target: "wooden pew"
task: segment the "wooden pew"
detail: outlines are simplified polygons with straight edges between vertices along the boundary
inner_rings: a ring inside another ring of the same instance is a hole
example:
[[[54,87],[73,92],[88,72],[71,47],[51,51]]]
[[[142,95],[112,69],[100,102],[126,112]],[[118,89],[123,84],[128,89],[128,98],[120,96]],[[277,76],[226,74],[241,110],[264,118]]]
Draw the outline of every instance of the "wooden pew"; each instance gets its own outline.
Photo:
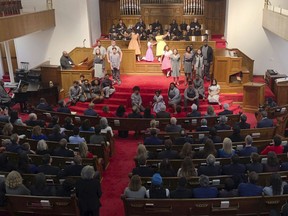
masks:
[[[287,199],[288,199],[288,195],[284,195],[267,197],[262,196],[250,197],[221,198],[207,199],[136,199],[126,198],[122,194],[121,198],[123,202],[126,216],[130,216],[135,215],[139,216],[143,215],[159,215],[159,213],[162,215],[177,215],[181,216],[188,215],[190,216],[219,215],[269,215],[271,209],[275,209],[280,211],[283,204],[285,204]],[[229,201],[229,206],[226,208],[221,207],[221,202],[225,201]]]
[[[77,203],[77,200],[75,196],[67,197],[50,197],[32,196],[10,195],[6,195],[8,205],[7,209],[8,209],[11,215],[21,214],[38,215],[55,215],[76,216],[80,216],[80,214]]]

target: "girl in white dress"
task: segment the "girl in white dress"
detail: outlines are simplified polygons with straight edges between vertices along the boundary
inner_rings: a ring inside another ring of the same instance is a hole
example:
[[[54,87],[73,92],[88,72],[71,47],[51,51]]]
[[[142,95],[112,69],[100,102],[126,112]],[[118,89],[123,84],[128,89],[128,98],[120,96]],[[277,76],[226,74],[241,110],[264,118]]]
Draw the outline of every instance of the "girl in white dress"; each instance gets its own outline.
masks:
[[[208,96],[208,102],[211,103],[218,103],[220,106],[221,104],[219,100],[220,87],[217,83],[217,80],[215,79],[213,79],[210,86],[209,85],[208,91],[209,95]]]
[[[165,103],[163,99],[163,96],[161,94],[161,90],[157,90],[156,89],[155,94],[153,98],[154,103],[153,104],[153,109],[155,113],[158,113],[160,110],[163,104],[164,106],[165,104]]]

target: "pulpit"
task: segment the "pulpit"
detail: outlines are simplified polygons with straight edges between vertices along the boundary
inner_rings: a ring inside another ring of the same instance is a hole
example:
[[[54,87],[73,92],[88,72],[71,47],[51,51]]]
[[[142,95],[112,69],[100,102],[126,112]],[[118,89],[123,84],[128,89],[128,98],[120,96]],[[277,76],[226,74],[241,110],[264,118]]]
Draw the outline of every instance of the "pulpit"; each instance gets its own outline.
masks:
[[[243,85],[243,111],[248,112],[254,112],[258,110],[259,106],[264,104],[265,99],[264,94],[265,96],[265,84],[263,83],[248,82]]]
[[[275,82],[274,86],[275,92],[274,92],[276,96],[276,101],[279,106],[282,106],[288,104],[288,81],[284,81],[286,82]]]

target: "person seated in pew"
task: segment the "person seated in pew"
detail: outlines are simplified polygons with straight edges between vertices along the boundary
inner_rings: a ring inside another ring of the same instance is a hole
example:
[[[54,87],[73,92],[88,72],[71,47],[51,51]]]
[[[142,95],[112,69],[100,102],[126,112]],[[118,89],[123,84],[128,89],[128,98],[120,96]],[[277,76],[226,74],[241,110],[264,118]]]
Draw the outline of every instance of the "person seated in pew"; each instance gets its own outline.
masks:
[[[160,162],[159,173],[162,177],[176,177],[176,173],[172,166],[172,165],[168,159],[166,158],[164,159]]]
[[[225,103],[223,105],[224,110],[218,113],[219,117],[221,115],[226,115],[224,116],[228,115],[232,115],[233,113],[233,111],[229,110],[229,104]]]
[[[29,116],[28,120],[25,121],[25,124],[28,126],[35,127],[33,126],[40,125],[38,126],[43,127],[45,126],[45,122],[42,120],[37,120],[37,115],[34,113],[30,113]]]
[[[5,180],[5,186],[6,194],[19,195],[31,195],[31,193],[29,189],[23,184],[23,179],[20,174],[19,172],[15,171],[11,171],[7,176]]]
[[[232,143],[231,139],[226,137],[223,141],[222,148],[218,150],[218,157],[223,158],[230,158],[235,154],[235,150],[232,147]]]
[[[186,117],[186,113],[182,111],[182,109],[181,105],[177,105],[176,108],[176,114],[173,114],[173,117],[178,118],[185,118]]]
[[[100,113],[101,118],[102,117],[107,117],[105,118],[110,117],[115,117],[115,115],[111,112],[110,111],[109,106],[103,106],[102,109],[102,113]]]
[[[82,164],[82,159],[80,155],[75,155],[71,164],[72,165],[67,165],[64,169],[60,170],[59,174],[59,178],[64,178],[70,176],[81,176],[81,171],[84,166]]]
[[[237,180],[238,181],[234,183],[237,185],[244,180],[244,175],[246,171],[246,166],[240,162],[239,156],[236,154],[231,157],[231,164],[223,165],[222,168],[222,174],[225,175],[232,175],[235,181]]]
[[[196,104],[192,104],[191,107],[192,112],[187,114],[187,117],[201,117],[201,113],[198,111],[197,110],[198,108]]]
[[[186,187],[187,183],[187,179],[185,177],[181,177],[181,179],[180,177],[178,181],[178,185],[176,189],[177,190],[171,191],[170,196],[170,198],[175,199],[186,199],[191,198],[193,197],[193,193],[192,190]]]
[[[220,198],[237,197],[238,195],[238,191],[239,190],[235,189],[235,184],[233,179],[231,178],[226,178],[224,181],[224,186],[225,184],[224,188],[219,191],[219,196]]]
[[[283,144],[282,146],[281,143],[282,145],[282,141],[281,137],[276,135],[273,139],[271,144],[269,144],[263,151],[262,149],[261,155],[266,155],[271,151],[276,153],[277,154],[282,154],[284,150]]]
[[[101,128],[98,126],[96,126],[94,130],[94,133],[96,134],[91,135],[90,138],[89,144],[101,144],[102,142],[106,143],[106,141],[107,141],[105,136],[101,134]]]
[[[10,119],[9,112],[9,108],[7,107],[0,107],[0,122],[3,123],[7,123],[11,122],[8,120]]]
[[[64,132],[61,133],[61,129],[59,125],[58,124],[56,125],[52,128],[52,133],[48,135],[48,140],[51,141],[59,142],[62,139],[67,139],[67,138]]]
[[[93,132],[95,130],[93,126],[91,126],[91,123],[89,119],[85,119],[82,123],[79,129],[81,133],[82,132]]]
[[[143,118],[144,118],[148,119],[146,118],[151,119],[152,118],[153,119],[156,117],[152,114],[151,113],[151,108],[149,106],[145,108],[143,114]]]
[[[3,128],[1,132],[0,130],[1,135],[7,136],[11,136],[13,133],[14,126],[10,123],[6,123]]]
[[[215,125],[215,127],[217,131],[224,130],[231,130],[231,128],[228,124],[227,126],[227,122],[228,118],[225,116],[223,115],[219,117],[219,124]]]
[[[261,159],[258,153],[255,152],[251,154],[250,158],[251,163],[247,164],[246,163],[246,168],[247,172],[251,172],[253,171],[257,173],[262,173],[263,171],[263,165],[264,164],[260,163],[260,159]]]
[[[109,132],[112,138],[114,136],[112,128],[109,126],[108,121],[106,117],[102,117],[100,120],[99,125],[101,129],[101,133],[104,134],[108,134]]]
[[[61,187],[57,187],[56,194],[56,196],[63,197],[71,197],[71,195],[75,194],[75,189],[77,180],[73,178],[69,177],[66,177],[65,179],[60,186]]]
[[[257,185],[258,178],[258,174],[255,172],[253,171],[248,174],[248,183],[241,183],[238,187],[238,195],[241,197],[260,196],[262,195],[263,187]]]
[[[26,126],[26,124],[24,124],[22,120],[18,115],[19,114],[18,111],[12,110],[10,113],[10,120],[9,120],[11,124],[16,125],[22,126]]]
[[[199,150],[198,152],[195,152],[195,158],[197,158],[204,159],[208,157],[208,155],[212,154],[213,155],[216,157],[218,156],[218,154],[214,144],[212,140],[208,138],[209,139],[205,139],[207,140],[205,141],[203,150]]]
[[[152,152],[147,151],[147,150],[144,144],[139,143],[137,149],[137,153],[135,157],[134,158],[135,163],[138,167],[139,163],[138,165],[138,159],[143,156],[147,159],[145,160],[149,159],[153,159],[156,158],[155,154],[156,153]]]
[[[215,156],[211,154],[206,158],[206,165],[201,165],[198,169],[198,175],[214,176],[218,176],[221,175],[222,170],[220,165],[217,165],[215,164],[216,160]]]
[[[160,111],[156,113],[156,118],[170,118],[171,117],[170,113],[166,111],[166,105],[165,104],[161,104],[160,109]]]
[[[177,125],[177,119],[175,117],[171,117],[170,120],[170,124],[169,124],[165,127],[165,131],[168,132],[180,132],[182,128],[181,129],[181,125]]]
[[[263,171],[266,172],[276,172],[280,170],[280,165],[279,160],[275,152],[270,151],[267,156],[267,162],[268,163],[264,164]]]
[[[87,142],[81,142],[79,145],[79,155],[83,158],[92,158],[94,157],[92,153],[88,151],[88,147],[86,143]]]
[[[245,144],[244,148],[237,152],[238,155],[241,156],[249,156],[253,153],[257,153],[258,151],[257,147],[252,146],[253,142],[253,138],[249,135],[248,134],[245,138]]]
[[[274,125],[273,120],[268,118],[268,115],[266,111],[262,111],[261,113],[262,117],[262,119],[258,122],[256,127],[258,128],[262,128],[273,127]]]
[[[207,108],[207,113],[206,111],[205,117],[215,117],[216,115],[216,113],[214,111],[214,107],[211,105],[210,104]]]
[[[36,154],[38,155],[42,155],[49,154],[51,153],[49,149],[48,150],[48,146],[45,140],[41,139],[43,140],[39,140],[37,144],[36,150]]]
[[[22,153],[19,155],[18,166],[17,171],[22,174],[34,174],[38,173],[38,167],[35,165],[31,163],[31,160],[26,153]]]
[[[151,182],[151,187],[146,192],[146,196],[147,198],[156,199],[160,199],[169,198],[170,194],[170,193],[169,189],[163,187],[162,184],[163,183],[161,175],[159,173],[155,173],[152,177]]]
[[[144,155],[140,155],[142,156],[139,156],[138,161],[139,166],[134,168],[132,171],[133,176],[134,175],[138,175],[142,177],[152,177],[154,173],[154,169],[146,165],[146,159]]]
[[[74,152],[71,150],[67,148],[67,140],[63,138],[59,141],[59,147],[58,147],[54,150],[52,154],[53,156],[66,157],[74,157]]]
[[[240,121],[234,124],[238,126],[239,126],[240,129],[250,129],[250,127],[251,127],[249,123],[245,122],[247,121],[247,116],[245,114],[241,114],[240,117]]]
[[[196,198],[216,198],[218,195],[218,189],[215,187],[210,187],[209,184],[210,184],[209,177],[205,175],[201,175],[199,178],[199,181],[200,187],[196,188],[193,189],[193,197]]]
[[[33,185],[31,185],[30,189],[32,197],[33,196],[55,196],[56,192],[56,190],[54,186],[48,186],[46,181],[46,177],[44,173],[37,173],[35,177],[35,181]]]
[[[217,129],[215,127],[211,127],[209,132],[208,136],[205,136],[202,142],[206,143],[205,142],[205,137],[210,139],[215,143],[222,143],[222,141],[223,141],[221,137],[217,135]]]
[[[236,125],[234,125],[233,128],[233,132],[231,136],[228,137],[230,138],[232,142],[243,142],[244,140],[244,139],[241,135],[241,129]]]
[[[44,154],[42,158],[42,161],[43,165],[40,165],[38,168],[38,172],[40,173],[44,173],[46,175],[58,175],[59,171],[60,171],[59,167],[53,166],[51,165],[53,160],[51,156],[49,155],[51,154]]]
[[[35,125],[37,126],[34,126],[32,130],[32,134],[31,138],[35,140],[46,140],[48,139],[47,136],[42,133],[42,130],[40,126],[39,125]]]
[[[6,154],[2,152],[0,154],[0,171],[3,172],[9,172],[16,169],[15,164],[11,161],[7,160],[9,159],[7,155],[8,154]]]
[[[22,147],[19,143],[19,138],[18,134],[15,133],[10,136],[10,143],[6,145],[6,151],[9,152],[21,154],[26,152],[24,150]]]
[[[140,199],[144,199],[146,194],[146,189],[143,185],[142,187],[141,177],[138,175],[133,175],[130,180],[128,187],[126,187],[124,191],[124,195],[128,198]]]
[[[66,118],[65,116],[63,127],[65,130],[69,130],[72,131],[73,130],[75,126],[74,127],[73,121],[71,117],[67,116]]]
[[[71,110],[67,107],[65,101],[63,100],[59,100],[58,102],[58,106],[59,106],[56,111],[62,113],[64,113],[71,114]]]
[[[25,153],[28,154],[35,154],[37,153],[33,150],[31,148],[30,144],[28,142],[24,142],[22,145],[22,147]]]
[[[59,125],[59,116],[58,115],[54,115],[51,120],[52,121],[48,124],[47,128],[52,128],[56,125]]]
[[[166,159],[164,158],[171,159],[175,159],[179,158],[178,152],[174,150],[170,149],[172,148],[172,141],[171,139],[167,139],[164,141],[165,149],[166,150],[162,150],[162,151],[158,153],[157,158],[160,159]]]
[[[145,130],[145,134],[150,134],[151,130],[154,130],[152,129],[156,130],[157,135],[159,132],[160,134],[160,129],[159,129],[156,127],[157,123],[155,119],[152,119],[150,122],[150,128],[148,128]]]
[[[150,132],[150,136],[145,138],[144,143],[144,145],[161,145],[163,144],[163,140],[159,139],[157,136],[157,131],[155,129],[151,129]]]
[[[193,158],[195,153],[192,149],[192,145],[190,143],[186,142],[186,144],[185,142],[179,154],[179,156],[181,159],[185,159],[183,158],[188,157]]]
[[[62,68],[62,69],[66,70],[64,69],[70,69],[74,67],[75,67],[75,65],[73,61],[67,52],[68,51],[64,51],[63,50],[62,55],[60,59],[60,64]]]
[[[205,119],[201,119],[201,126],[198,126],[196,129],[197,132],[203,131],[202,132],[208,131],[209,133],[210,129],[207,125],[207,120]]]
[[[40,102],[39,103],[36,107],[37,109],[42,110],[49,111],[53,111],[52,107],[48,104],[45,98],[40,98]]]
[[[188,136],[185,130],[186,129],[181,129],[179,133],[180,133],[180,137],[177,137],[174,142],[174,145],[182,145],[186,143],[193,144],[194,142],[194,138],[193,140],[192,136]]]
[[[140,112],[140,111],[137,106],[133,106],[132,109],[132,113],[130,113],[128,114],[128,118],[143,118],[143,117]]]
[[[74,127],[73,131],[73,135],[69,137],[69,143],[72,144],[79,144],[83,142],[86,142],[85,138],[81,137],[80,137],[79,133],[80,135],[80,131],[78,127]]]
[[[199,175],[197,173],[197,169],[195,167],[191,158],[190,157],[186,157],[186,159],[185,157],[182,163],[181,168],[178,169],[177,174],[178,177],[183,177],[187,178]]]
[[[83,116],[96,116],[94,117],[98,116],[98,113],[94,110],[95,104],[93,103],[89,103],[88,107],[89,108],[85,110],[83,114],[85,115]]]
[[[283,189],[286,184],[287,186],[287,182],[283,181],[282,180],[281,175],[278,173],[273,173],[270,178],[270,186],[267,186],[263,188],[263,191],[264,195],[268,196],[283,195]]]

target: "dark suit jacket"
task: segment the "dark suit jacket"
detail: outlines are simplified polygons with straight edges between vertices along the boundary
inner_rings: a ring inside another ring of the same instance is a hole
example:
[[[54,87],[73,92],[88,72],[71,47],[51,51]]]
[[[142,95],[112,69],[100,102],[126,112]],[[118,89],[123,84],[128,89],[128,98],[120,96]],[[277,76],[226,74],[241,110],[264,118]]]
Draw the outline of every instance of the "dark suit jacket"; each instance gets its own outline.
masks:
[[[240,142],[244,141],[244,138],[239,134],[233,134],[230,136],[228,137],[230,138],[232,142]]]
[[[39,125],[40,127],[44,127],[45,126],[45,122],[41,120],[31,121],[32,120],[28,120],[24,122],[27,124],[25,125],[33,127]]]
[[[59,133],[57,134],[51,133],[53,134],[49,134],[48,136],[48,140],[51,141],[59,142],[62,138],[68,139],[67,138],[66,136]]]
[[[201,113],[196,110],[197,111],[192,111],[191,113],[187,114],[187,117],[201,117]]]
[[[164,158],[171,159],[176,159],[180,156],[178,156],[178,152],[174,150],[166,150],[159,152],[157,158],[160,159],[166,159]]]
[[[132,170],[132,174],[134,175],[138,175],[142,177],[152,177],[154,173],[154,172],[153,168],[145,166],[138,166],[140,167],[136,167]]]
[[[180,132],[181,128],[182,130],[181,125],[172,125],[170,124],[166,126],[165,129],[166,132]]]
[[[200,166],[198,169],[198,176],[203,175],[201,174],[208,176],[216,176],[221,175],[221,166],[217,165],[211,166],[213,165],[208,165],[206,166]]]
[[[249,146],[247,147],[245,147],[240,151],[238,153],[239,156],[250,156],[253,152],[257,153],[258,151],[257,147]]]
[[[208,46],[207,54],[207,58],[208,62],[209,63],[213,61],[213,50],[211,46]],[[200,50],[202,51],[202,47],[204,46],[201,46]]]
[[[52,111],[53,110],[49,104],[45,103],[42,103],[38,104],[36,108],[41,110]]]
[[[257,128],[261,128],[272,127],[274,126],[273,121],[272,119],[264,118],[257,123]]]
[[[143,116],[139,113],[130,113],[129,115],[128,113],[128,118],[143,118]]]
[[[241,129],[250,129],[251,125],[249,123],[243,122],[239,122],[234,125],[240,126],[238,127]]]
[[[207,127],[200,126],[196,128],[196,131],[208,131],[209,133],[210,129],[211,128]]]
[[[74,164],[76,165],[70,165],[66,166],[63,170],[60,171],[59,175],[60,177],[75,176],[81,176],[81,172],[83,167],[85,166],[81,165],[78,165]]]
[[[57,110],[57,112],[65,113],[69,113],[70,115],[71,111],[68,107],[59,107]]]
[[[186,136],[184,137],[179,137],[175,139],[174,144],[175,145],[182,145],[186,143],[188,143],[193,144],[194,142],[193,138],[189,137],[190,136]]]
[[[170,118],[171,116],[169,112],[163,111],[159,111],[161,112],[156,113],[156,118]]]
[[[218,194],[218,189],[215,187],[201,187],[193,189],[193,197],[196,198],[217,198]]]
[[[145,145],[159,145],[163,144],[163,140],[162,140],[155,136],[151,136],[146,138],[145,137],[144,144]]]
[[[57,148],[53,151],[52,155],[53,153],[53,156],[66,157],[74,157],[74,152],[70,150],[63,148],[59,148],[61,147]]]
[[[251,164],[246,164],[247,171],[251,172],[254,171],[257,173],[262,173],[263,171],[263,164],[259,163],[249,163]]]
[[[241,164],[227,164],[229,165],[224,165],[222,168],[222,174],[225,175],[240,175],[245,173],[246,169],[245,165]]]
[[[229,130],[232,128],[228,125],[224,124],[217,124],[219,125],[215,125],[215,127],[217,131],[222,130]]]
[[[223,110],[223,111],[218,113],[218,115],[232,115],[233,113],[233,111],[227,110]]]
[[[38,168],[38,172],[41,172],[45,174],[46,175],[58,175],[59,171],[60,171],[59,167],[57,167],[49,165],[40,165]]]
[[[193,193],[192,190],[184,187],[178,187],[178,188],[170,193],[170,198],[177,199],[181,198],[183,199],[187,198],[191,198],[193,197]]]
[[[87,116],[97,116],[98,115],[96,111],[92,109],[88,109],[84,111],[84,115]]]

